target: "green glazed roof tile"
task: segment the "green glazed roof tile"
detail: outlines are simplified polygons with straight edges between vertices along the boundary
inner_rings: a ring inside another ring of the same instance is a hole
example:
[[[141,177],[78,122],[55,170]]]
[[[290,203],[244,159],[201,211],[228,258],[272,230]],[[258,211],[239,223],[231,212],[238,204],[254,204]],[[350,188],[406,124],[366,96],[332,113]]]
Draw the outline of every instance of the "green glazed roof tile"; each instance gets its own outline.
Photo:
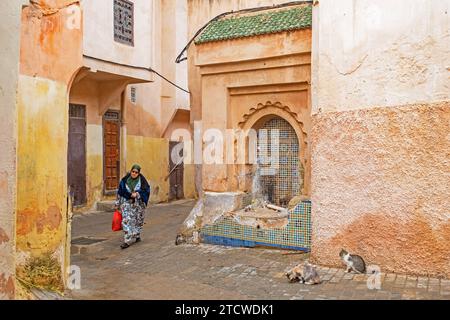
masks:
[[[305,6],[286,10],[269,12],[250,16],[239,16],[231,18],[225,18],[212,22],[203,32],[195,42],[196,44],[240,38],[266,34],[303,29],[311,27],[312,23],[312,6]]]

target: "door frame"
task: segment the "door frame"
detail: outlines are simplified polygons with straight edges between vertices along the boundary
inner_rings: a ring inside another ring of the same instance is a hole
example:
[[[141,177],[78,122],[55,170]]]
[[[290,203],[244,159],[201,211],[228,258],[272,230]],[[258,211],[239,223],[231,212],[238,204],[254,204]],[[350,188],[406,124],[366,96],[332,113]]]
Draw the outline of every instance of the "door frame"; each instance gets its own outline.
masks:
[[[174,167],[172,168],[171,167],[172,162],[171,155],[173,148],[180,144],[183,146],[183,151],[185,148],[185,143],[182,141],[169,141],[169,172],[173,169],[173,173],[169,174],[168,180],[169,178],[169,201],[173,201],[180,200],[185,198],[184,189],[184,175],[185,165],[184,158],[182,163],[176,167],[181,167],[177,169],[175,166],[178,164],[174,163],[173,162]],[[171,198],[172,194],[172,180],[173,174],[178,174],[180,169],[181,171],[181,192],[177,187],[177,192],[173,198]],[[181,194],[181,197],[178,196]]]
[[[109,109],[102,115],[102,138],[103,152],[102,156],[103,186],[103,195],[108,196],[117,194],[118,189],[114,190],[107,190],[106,185],[107,185],[106,180],[106,154],[105,131],[105,125],[106,121],[115,121],[119,124],[118,144],[119,152],[118,150],[119,155],[118,176],[118,183],[120,183],[121,175],[121,164],[122,160],[121,153],[121,147],[122,125],[122,114],[120,110]],[[118,117],[117,120],[113,119],[107,119],[106,115],[109,113],[116,113]]]
[[[84,189],[84,198],[82,203],[75,205],[74,202],[74,197],[70,199],[71,201],[71,206],[76,209],[85,207],[88,203],[88,174],[87,170],[88,166],[87,159],[88,156],[87,151],[87,104],[71,103],[69,101],[68,116],[68,142],[67,157],[69,157],[70,147],[70,118],[71,120],[70,112],[71,106],[79,107],[83,107],[84,111],[84,134],[85,138],[84,145],[84,158],[85,163],[84,182],[85,184]],[[70,193],[69,176],[69,172],[67,172],[67,177],[68,197],[72,197]],[[67,167],[69,167],[69,158],[67,158]],[[81,119],[80,117],[76,119]]]

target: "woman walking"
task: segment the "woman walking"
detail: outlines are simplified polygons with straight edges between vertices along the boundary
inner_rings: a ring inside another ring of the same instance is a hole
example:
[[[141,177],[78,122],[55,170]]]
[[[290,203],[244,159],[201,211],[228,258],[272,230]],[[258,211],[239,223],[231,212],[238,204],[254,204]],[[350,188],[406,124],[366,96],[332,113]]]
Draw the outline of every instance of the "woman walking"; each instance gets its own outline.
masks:
[[[132,243],[141,241],[141,231],[144,224],[144,214],[149,200],[150,192],[150,187],[145,177],[141,173],[141,167],[138,165],[133,165],[131,172],[126,175],[121,181],[119,186],[116,204],[116,208],[119,208],[122,214],[122,226],[124,233],[124,241],[120,248],[124,249],[128,248]]]

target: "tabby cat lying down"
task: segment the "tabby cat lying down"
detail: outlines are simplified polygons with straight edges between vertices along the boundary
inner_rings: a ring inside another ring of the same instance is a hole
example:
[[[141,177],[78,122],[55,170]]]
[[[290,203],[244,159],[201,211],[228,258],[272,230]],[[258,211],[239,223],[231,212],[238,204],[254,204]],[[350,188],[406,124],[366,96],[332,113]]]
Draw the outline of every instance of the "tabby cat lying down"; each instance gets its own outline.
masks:
[[[308,262],[304,262],[296,266],[285,274],[291,283],[295,282],[299,282],[305,284],[311,285],[320,284],[321,280],[319,275],[316,269],[313,265]]]

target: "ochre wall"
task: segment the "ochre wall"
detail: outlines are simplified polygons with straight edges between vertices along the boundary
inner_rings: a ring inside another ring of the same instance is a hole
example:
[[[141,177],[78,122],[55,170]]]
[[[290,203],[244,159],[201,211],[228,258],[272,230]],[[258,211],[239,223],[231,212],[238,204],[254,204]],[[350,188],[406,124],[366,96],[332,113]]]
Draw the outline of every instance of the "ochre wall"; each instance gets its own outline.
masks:
[[[168,200],[169,184],[169,180],[164,181],[164,178],[168,175],[169,147],[168,140],[159,138],[150,138],[139,136],[127,135],[127,152],[126,167],[131,168],[133,164],[139,164],[142,168],[142,173],[147,179],[151,187],[151,196],[150,201],[154,203],[164,202]]]
[[[314,8],[313,43],[312,200],[312,223],[313,227],[312,256],[317,263],[340,266],[339,252],[342,248],[364,257],[367,263],[379,265],[382,271],[450,277],[450,193],[449,174],[450,142],[449,138],[450,116],[450,81],[448,74],[449,43],[450,39],[448,20],[449,1],[431,2],[417,0],[393,1],[346,0],[340,1],[323,0]]]
[[[73,10],[68,10],[67,6],[72,4],[79,10],[79,3],[75,1],[39,1],[40,6],[32,5],[23,8],[22,15],[20,62],[20,73],[18,95],[18,120],[17,203],[16,247],[17,270],[21,275],[25,265],[47,254],[56,261],[56,268],[61,270],[60,279],[65,279],[65,271],[69,261],[69,247],[70,238],[68,234],[67,177],[68,115],[69,92],[70,84],[82,64],[82,30],[66,22],[73,18]]]
[[[67,141],[68,123],[67,100],[67,87],[64,83],[21,75],[19,80],[18,121],[18,130],[19,142],[17,151],[18,155],[17,210],[17,236],[16,243],[18,252],[23,252],[38,255],[51,251],[63,250],[60,245],[64,245],[67,208],[66,197],[67,192],[66,183],[67,162],[62,159],[67,159]]]

